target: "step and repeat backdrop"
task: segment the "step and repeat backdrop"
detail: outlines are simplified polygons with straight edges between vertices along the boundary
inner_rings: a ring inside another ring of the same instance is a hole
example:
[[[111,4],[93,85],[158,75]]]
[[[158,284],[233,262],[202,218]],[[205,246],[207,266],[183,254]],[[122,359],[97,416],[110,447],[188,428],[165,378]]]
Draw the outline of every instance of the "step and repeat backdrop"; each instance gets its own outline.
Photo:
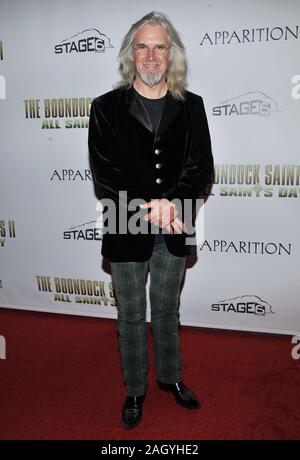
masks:
[[[299,235],[300,171],[299,151],[300,145],[300,2],[296,0],[189,0],[154,0],[149,4],[136,0],[72,0],[32,1],[0,0],[0,131],[1,153],[0,182],[0,307],[111,318],[116,318],[116,305],[109,264],[101,255],[101,232],[97,223],[101,218],[101,207],[95,195],[89,167],[87,141],[90,106],[93,98],[112,89],[112,85],[119,80],[117,56],[121,42],[130,25],[153,9],[165,13],[179,31],[186,47],[189,64],[189,90],[203,96],[210,128],[215,164],[215,183],[204,207],[204,237],[193,260],[188,260],[185,281],[181,296],[181,324],[194,326],[298,335],[300,327]],[[148,321],[151,315],[148,298]]]

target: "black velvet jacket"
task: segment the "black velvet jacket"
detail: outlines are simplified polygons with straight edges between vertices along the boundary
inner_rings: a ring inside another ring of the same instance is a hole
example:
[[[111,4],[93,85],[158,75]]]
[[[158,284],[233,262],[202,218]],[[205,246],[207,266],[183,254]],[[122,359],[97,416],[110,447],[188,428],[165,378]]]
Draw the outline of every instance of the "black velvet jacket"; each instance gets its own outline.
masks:
[[[182,199],[187,198],[195,200],[212,181],[213,173],[213,161],[209,130],[202,97],[186,90],[184,101],[175,100],[168,90],[158,130],[155,136],[148,115],[132,87],[128,89],[123,87],[113,90],[94,99],[91,106],[88,139],[91,169],[96,191],[98,187],[105,197],[113,199],[119,209],[118,191],[126,190],[128,201],[134,198],[138,198],[148,201],[155,198]],[[144,261],[149,259],[152,253],[154,241],[154,234],[121,234],[118,230],[118,234],[103,234],[101,254],[112,261]],[[173,255],[184,256],[196,252],[196,245],[185,245],[186,234],[166,234],[165,238],[168,249]],[[132,211],[128,213],[128,219],[135,213]],[[155,226],[149,223],[149,228]]]

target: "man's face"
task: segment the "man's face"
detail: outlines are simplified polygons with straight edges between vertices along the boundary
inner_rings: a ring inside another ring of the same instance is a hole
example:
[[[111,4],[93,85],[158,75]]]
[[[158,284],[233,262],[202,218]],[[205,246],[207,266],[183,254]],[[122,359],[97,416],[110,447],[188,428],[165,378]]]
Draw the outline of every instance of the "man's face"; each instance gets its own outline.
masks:
[[[141,80],[148,86],[152,87],[164,79],[169,67],[169,42],[167,32],[161,25],[155,24],[146,24],[138,29],[133,42],[134,54],[134,64],[136,72],[136,79]],[[161,48],[166,47],[167,49],[163,55],[158,54],[157,47]],[[139,47],[140,52],[136,51]]]

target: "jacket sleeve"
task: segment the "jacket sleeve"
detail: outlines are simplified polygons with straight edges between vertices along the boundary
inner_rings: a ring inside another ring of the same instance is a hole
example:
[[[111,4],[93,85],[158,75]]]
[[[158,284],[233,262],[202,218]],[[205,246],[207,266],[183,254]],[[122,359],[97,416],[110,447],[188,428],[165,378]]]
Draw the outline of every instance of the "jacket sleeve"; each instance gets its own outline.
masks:
[[[90,165],[94,183],[99,187],[106,197],[111,199],[120,204],[120,191],[126,191],[127,195],[126,202],[122,200],[121,204],[127,206],[129,201],[134,198],[139,198],[138,190],[133,187],[128,181],[126,173],[122,167],[117,157],[117,139],[112,127],[110,127],[108,122],[101,110],[93,100],[91,106],[89,124],[88,141]]]
[[[190,143],[187,156],[184,162],[181,173],[175,186],[167,192],[166,197],[170,200],[177,198],[181,200],[185,198],[196,199],[213,180],[214,163],[211,148],[211,143],[209,129],[205,110],[202,97],[198,96],[196,100],[200,101],[196,104],[192,113],[193,126],[191,134]]]

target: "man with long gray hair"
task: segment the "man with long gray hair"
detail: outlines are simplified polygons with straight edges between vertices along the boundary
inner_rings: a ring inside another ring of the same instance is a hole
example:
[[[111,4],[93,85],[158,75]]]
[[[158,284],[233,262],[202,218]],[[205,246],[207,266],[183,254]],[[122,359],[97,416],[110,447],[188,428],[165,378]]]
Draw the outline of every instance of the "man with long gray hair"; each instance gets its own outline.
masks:
[[[106,207],[116,210],[116,220],[103,235],[101,254],[110,260],[112,280],[116,296],[118,316],[117,327],[124,381],[127,386],[127,395],[122,408],[122,423],[125,428],[132,428],[141,421],[144,401],[148,385],[148,362],[146,308],[146,292],[147,274],[150,270],[150,296],[155,368],[158,387],[173,394],[177,403],[188,409],[197,409],[201,405],[195,394],[184,384],[179,332],[179,300],[181,287],[184,276],[186,256],[197,253],[197,245],[190,243],[189,235],[195,236],[194,224],[196,201],[212,181],[213,163],[209,130],[202,97],[186,90],[187,61],[184,46],[177,31],[165,15],[158,12],[151,12],[132,25],[124,39],[119,54],[119,68],[122,79],[112,90],[94,99],[91,107],[89,130],[90,163],[94,182],[104,195]],[[138,216],[142,231],[132,230],[132,218]],[[106,223],[113,220],[112,213],[107,212]]]

